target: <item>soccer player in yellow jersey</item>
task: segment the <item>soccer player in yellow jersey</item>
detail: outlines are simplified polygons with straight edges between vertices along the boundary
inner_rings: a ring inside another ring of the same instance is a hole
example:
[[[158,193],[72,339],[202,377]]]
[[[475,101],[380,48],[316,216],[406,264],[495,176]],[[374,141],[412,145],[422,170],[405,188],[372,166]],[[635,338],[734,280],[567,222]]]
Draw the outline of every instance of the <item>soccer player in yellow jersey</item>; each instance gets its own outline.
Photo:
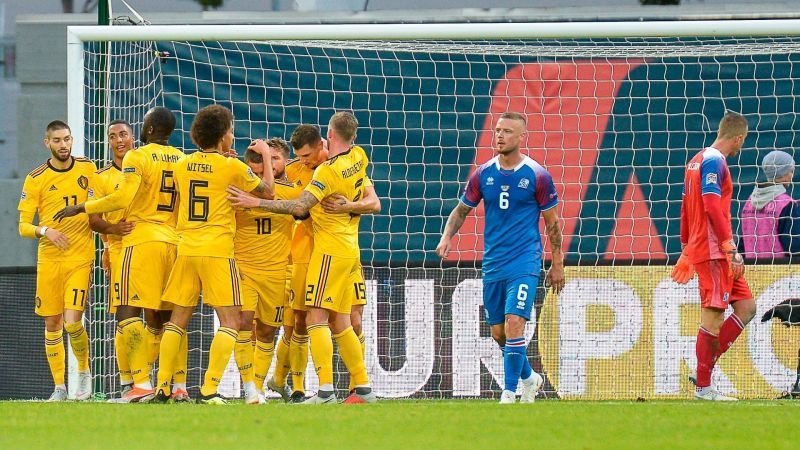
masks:
[[[113,315],[116,310],[113,299],[119,296],[119,281],[122,245],[122,236],[130,233],[135,224],[124,220],[124,210],[120,210],[104,214],[93,214],[89,216],[89,223],[92,230],[100,234],[105,246],[102,255],[102,266],[109,281],[109,305],[108,312]],[[109,123],[108,132],[108,143],[113,154],[112,163],[97,171],[89,190],[89,198],[100,198],[109,195],[118,189],[123,180],[122,163],[125,154],[133,148],[134,141],[131,124],[124,120],[115,120]],[[132,389],[133,382],[128,361],[127,352],[123,344],[122,334],[118,329],[115,335],[115,352],[120,373],[120,384],[123,394]]]
[[[146,402],[153,398],[155,392],[150,380],[150,369],[157,354],[154,350],[160,335],[160,325],[155,318],[155,311],[165,309],[161,301],[171,269],[175,262],[178,238],[175,228],[177,217],[177,193],[173,174],[179,162],[185,157],[182,151],[167,144],[175,126],[175,116],[168,108],[154,106],[144,117],[141,140],[147,144],[125,154],[122,165],[123,180],[118,190],[105,197],[66,208],[56,215],[66,217],[85,211],[92,215],[125,209],[124,218],[136,225],[131,233],[123,237],[119,297],[115,300],[117,325],[127,352],[134,387],[121,398],[120,402]],[[176,386],[176,400],[185,402],[189,398],[184,386]],[[146,329],[141,317],[143,309],[151,324]]]
[[[175,186],[180,197],[177,229],[181,237],[178,247],[178,254],[162,299],[173,304],[172,316],[166,325],[160,351],[156,401],[163,402],[169,398],[169,381],[180,342],[202,291],[204,303],[214,307],[220,324],[211,344],[208,365],[197,403],[223,404],[227,401],[216,391],[236,342],[240,326],[241,300],[240,276],[234,257],[235,211],[226,198],[226,189],[230,184],[263,198],[272,198],[274,194],[273,174],[269,162],[270,156],[262,146],[254,146],[255,151],[262,151],[263,167],[262,179],[257,178],[248,166],[236,158],[223,156],[230,153],[233,140],[233,117],[229,109],[217,105],[212,105],[199,110],[191,126],[190,136],[200,150],[187,156],[175,168]]]
[[[51,154],[47,162],[30,172],[25,179],[18,208],[20,212],[19,232],[22,237],[39,238],[35,306],[35,313],[45,319],[45,351],[55,387],[48,401],[63,401],[67,399],[65,380],[65,351],[62,331],[69,333],[71,346],[78,362],[79,376],[75,399],[86,400],[92,395],[92,381],[89,369],[89,349],[88,336],[82,324],[82,314],[87,302],[95,248],[92,234],[86,215],[59,222],[53,218],[55,213],[65,206],[84,202],[88,195],[88,189],[97,170],[95,164],[86,159],[71,156],[73,142],[70,129],[66,123],[57,120],[47,124],[44,141]],[[38,211],[38,226],[32,223]]]
[[[354,280],[361,279],[358,240],[358,216],[348,213],[327,214],[319,203],[325,198],[334,195],[341,195],[354,201],[361,199],[368,161],[363,149],[356,145],[343,152],[337,153],[329,149],[330,158],[315,169],[313,178],[298,200],[258,200],[235,186],[228,187],[229,197],[233,205],[246,208],[260,207],[268,211],[292,215],[299,218],[305,217],[310,213],[313,223],[314,243],[306,281],[305,304],[308,308],[306,319],[312,357],[319,377],[320,388],[316,395],[308,399],[305,403],[330,403],[336,401],[333,385],[332,343],[331,336],[337,341],[342,359],[355,383],[354,392],[344,401],[348,403],[375,402],[376,398],[370,386],[358,338],[352,329],[350,315],[354,298],[352,290]],[[338,128],[340,121],[357,123],[352,114],[339,112],[332,117],[330,125]]]
[[[264,403],[263,387],[273,356],[276,330],[282,325],[287,294],[285,283],[294,219],[290,216],[270,213],[256,209],[236,210],[236,234],[234,240],[235,259],[241,275],[242,295],[242,308],[240,329],[234,350],[234,354],[242,379],[246,402],[251,404]],[[289,155],[289,145],[279,137],[265,141],[257,140],[244,156],[245,162],[257,177],[261,177],[265,166],[270,166],[273,171],[275,199],[294,199],[300,196],[303,189],[289,182],[285,177],[284,168]],[[265,164],[261,154],[255,150],[256,146],[267,147],[266,151],[271,157],[271,164]],[[256,346],[254,355],[252,343],[252,329],[254,317],[256,322]]]

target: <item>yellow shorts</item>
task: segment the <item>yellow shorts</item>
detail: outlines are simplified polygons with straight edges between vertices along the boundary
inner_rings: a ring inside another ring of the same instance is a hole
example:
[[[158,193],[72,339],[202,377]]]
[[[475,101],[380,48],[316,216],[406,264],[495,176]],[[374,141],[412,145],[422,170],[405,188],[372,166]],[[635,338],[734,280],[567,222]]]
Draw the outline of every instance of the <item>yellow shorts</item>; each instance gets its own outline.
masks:
[[[355,288],[358,279],[362,279],[359,258],[348,258],[332,256],[314,252],[309,263],[306,281],[305,306],[321,308],[344,314],[350,314],[355,297]]]
[[[108,314],[115,314],[120,297],[120,278],[122,262],[122,249],[118,246],[105,250],[108,252],[110,263],[110,270],[108,275],[109,289]]]
[[[91,276],[93,267],[93,261],[74,262],[40,261],[37,265],[37,273],[35,307],[35,313],[40,316],[53,316],[63,314],[65,309],[83,311],[88,301]]]
[[[162,297],[163,301],[186,307],[197,306],[202,291],[204,304],[217,307],[241,306],[241,282],[239,272],[235,260],[231,258],[196,256],[178,256],[170,274],[166,289]]]
[[[241,268],[240,272],[241,276],[242,311],[254,311],[256,317],[261,323],[275,327],[280,327],[283,323],[286,299],[285,280],[286,269],[282,268],[275,270],[254,270],[250,268]]]
[[[307,311],[305,304],[306,280],[309,264],[307,263],[293,263],[289,291],[288,299],[292,309],[299,311]]]
[[[292,274],[293,270],[291,264],[287,264],[285,274],[285,284],[284,282],[285,289],[283,319],[283,326],[294,327],[294,311],[292,307],[290,296],[291,288]]]
[[[153,310],[163,310],[161,299],[166,287],[172,268],[175,263],[177,247],[176,245],[164,242],[153,241],[122,248],[119,297],[113,306],[129,306]]]
[[[366,289],[365,282],[363,274],[363,268],[359,262],[357,273],[352,277],[351,281],[353,286],[353,290],[354,298],[352,302],[352,306],[367,305]]]

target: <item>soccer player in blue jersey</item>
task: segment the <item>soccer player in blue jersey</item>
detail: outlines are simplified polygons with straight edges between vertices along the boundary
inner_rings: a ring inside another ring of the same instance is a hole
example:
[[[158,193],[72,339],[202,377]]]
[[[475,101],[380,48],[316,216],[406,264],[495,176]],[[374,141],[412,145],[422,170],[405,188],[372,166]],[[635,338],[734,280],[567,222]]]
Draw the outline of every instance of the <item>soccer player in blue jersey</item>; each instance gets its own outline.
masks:
[[[542,377],[533,371],[526,355],[527,344],[524,337],[525,324],[530,318],[542,266],[543,246],[538,226],[540,214],[544,217],[546,230],[551,246],[552,264],[544,282],[558,294],[564,285],[563,253],[561,247],[562,237],[556,208],[558,197],[550,174],[537,162],[520,152],[520,144],[526,135],[526,120],[524,115],[508,111],[500,117],[495,127],[494,142],[497,155],[477,169],[469,178],[465,192],[449,217],[436,251],[440,257],[445,258],[451,249],[451,240],[463,224],[468,213],[483,200],[485,208],[484,255],[482,264],[484,310],[493,338],[504,351],[505,386],[500,399],[500,404],[515,403],[518,383],[522,380],[521,403],[530,403],[534,401],[543,381]]]

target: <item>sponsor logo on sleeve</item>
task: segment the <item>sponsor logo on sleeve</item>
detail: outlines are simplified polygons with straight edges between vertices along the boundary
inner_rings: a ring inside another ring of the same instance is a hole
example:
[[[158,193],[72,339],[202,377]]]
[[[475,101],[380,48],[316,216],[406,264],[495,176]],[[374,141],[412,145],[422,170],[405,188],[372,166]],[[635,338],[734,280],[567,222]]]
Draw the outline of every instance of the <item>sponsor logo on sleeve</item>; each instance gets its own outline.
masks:
[[[325,185],[322,183],[316,180],[312,180],[310,183],[311,185],[316,187],[321,190],[323,190],[325,189]]]
[[[706,184],[717,184],[718,179],[717,178],[717,174],[713,173],[709,173],[706,177]]]
[[[248,167],[247,172],[249,177],[253,178],[257,178],[256,177],[254,173],[251,168]]]
[[[136,169],[133,167],[125,167],[124,169],[123,167],[123,172],[126,173],[136,173]]]
[[[22,191],[21,193],[20,200],[26,200],[27,196],[25,191]]]

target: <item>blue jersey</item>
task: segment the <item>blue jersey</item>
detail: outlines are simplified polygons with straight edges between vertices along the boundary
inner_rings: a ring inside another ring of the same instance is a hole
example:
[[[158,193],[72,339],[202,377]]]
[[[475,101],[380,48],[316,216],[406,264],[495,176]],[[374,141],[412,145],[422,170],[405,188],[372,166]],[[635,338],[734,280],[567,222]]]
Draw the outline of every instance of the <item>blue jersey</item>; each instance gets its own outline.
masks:
[[[484,254],[482,266],[484,281],[511,279],[524,275],[539,275],[541,268],[543,250],[539,226],[540,212],[555,207],[558,202],[558,197],[550,174],[538,163],[526,156],[516,168],[510,170],[502,169],[497,156],[478,168],[471,176],[461,200],[465,205],[474,208],[483,200],[485,207]]]

